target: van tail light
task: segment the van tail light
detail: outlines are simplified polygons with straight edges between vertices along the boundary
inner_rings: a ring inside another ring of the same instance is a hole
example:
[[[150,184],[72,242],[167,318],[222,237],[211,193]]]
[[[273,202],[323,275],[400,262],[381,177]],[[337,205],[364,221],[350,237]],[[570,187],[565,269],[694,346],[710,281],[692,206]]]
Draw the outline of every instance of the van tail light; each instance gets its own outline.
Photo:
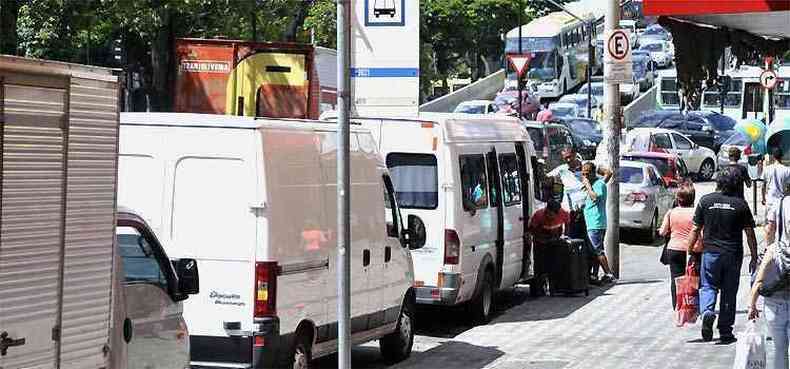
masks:
[[[277,262],[257,262],[255,272],[255,290],[254,317],[256,318],[276,316],[277,274],[278,268]]]
[[[643,203],[647,201],[647,194],[646,194],[642,192],[633,192],[626,196],[626,202],[631,204],[636,203],[638,202]]]
[[[459,261],[460,249],[460,240],[456,231],[449,229],[445,229],[445,241],[444,264],[447,265],[457,265]]]
[[[752,153],[752,148],[750,144],[749,146],[745,146],[747,147],[743,150],[743,155],[746,156],[751,155]]]

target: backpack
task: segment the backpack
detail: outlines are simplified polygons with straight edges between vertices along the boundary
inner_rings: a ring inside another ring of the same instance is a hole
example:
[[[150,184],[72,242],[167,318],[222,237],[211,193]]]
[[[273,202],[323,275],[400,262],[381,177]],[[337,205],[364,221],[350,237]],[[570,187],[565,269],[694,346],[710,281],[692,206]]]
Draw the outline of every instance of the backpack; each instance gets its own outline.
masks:
[[[787,241],[782,239],[784,232],[783,204],[786,196],[783,196],[779,204],[779,210],[777,222],[778,224],[778,240],[770,247],[774,247],[773,261],[778,270],[778,275],[770,275],[772,280],[771,283],[765,283],[759,288],[758,293],[763,296],[770,297],[777,291],[784,289],[790,285],[790,245]]]

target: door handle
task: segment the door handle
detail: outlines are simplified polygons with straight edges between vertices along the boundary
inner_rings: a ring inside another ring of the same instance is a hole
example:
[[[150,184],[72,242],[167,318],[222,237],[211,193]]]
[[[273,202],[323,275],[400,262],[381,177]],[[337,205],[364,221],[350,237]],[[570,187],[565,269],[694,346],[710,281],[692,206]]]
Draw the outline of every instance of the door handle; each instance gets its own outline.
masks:
[[[370,250],[366,249],[364,250],[363,251],[363,267],[367,267],[370,263]]]
[[[390,246],[386,246],[385,249],[384,262],[386,263],[390,262],[392,254],[392,250]]]
[[[9,338],[9,334],[5,331],[0,334],[0,356],[5,356],[9,347],[20,346],[25,345],[27,339],[23,338],[15,339]]]

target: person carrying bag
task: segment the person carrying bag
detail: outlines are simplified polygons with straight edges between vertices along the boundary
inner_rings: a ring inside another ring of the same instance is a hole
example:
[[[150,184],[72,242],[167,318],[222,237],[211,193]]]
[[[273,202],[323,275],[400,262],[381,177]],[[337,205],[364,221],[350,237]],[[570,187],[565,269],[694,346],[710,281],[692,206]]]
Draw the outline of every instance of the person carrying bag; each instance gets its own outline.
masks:
[[[675,312],[675,320],[676,326],[681,327],[687,324],[692,324],[696,322],[699,314],[699,275],[695,263],[691,261],[686,268],[685,275],[675,278],[675,283],[677,286],[677,306]]]
[[[664,246],[660,260],[663,264],[669,266],[670,276],[670,290],[673,310],[677,307],[677,289],[675,279],[682,276],[686,273],[687,256],[686,247],[693,225],[692,220],[694,213],[695,190],[693,186],[684,185],[677,192],[676,197],[677,207],[668,211],[664,217],[659,234],[667,239],[666,243]],[[701,240],[698,240],[694,250],[697,255],[702,251],[702,245]]]
[[[739,336],[739,341],[736,350],[736,354],[732,369],[767,369],[766,362],[765,340],[760,332],[754,319],[749,325],[743,335]]]

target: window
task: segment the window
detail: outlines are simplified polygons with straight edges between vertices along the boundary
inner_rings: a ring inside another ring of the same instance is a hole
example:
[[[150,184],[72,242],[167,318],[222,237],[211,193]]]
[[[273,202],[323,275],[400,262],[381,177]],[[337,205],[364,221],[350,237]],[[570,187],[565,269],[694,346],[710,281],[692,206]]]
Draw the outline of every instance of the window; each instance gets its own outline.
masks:
[[[621,166],[618,171],[618,178],[620,183],[641,184],[644,180],[644,176],[642,168],[637,167],[625,166]]]
[[[499,155],[500,168],[502,181],[502,189],[503,199],[505,206],[513,206],[521,203],[521,179],[519,175],[518,164],[515,153],[508,153]]]
[[[687,139],[684,137],[677,134],[672,135],[676,145],[677,150],[691,150],[693,146],[691,142]]]
[[[672,144],[670,140],[669,135],[667,134],[661,133],[663,134],[656,134],[652,136],[653,145],[658,148],[665,149],[672,149]]]
[[[167,289],[167,282],[156,257],[151,242],[136,229],[128,226],[120,226],[116,228],[116,237],[124,269],[125,282],[132,284],[152,284]]]
[[[688,176],[688,170],[686,166],[684,161],[681,159],[680,158],[677,162],[679,175],[684,178]]]
[[[488,207],[488,188],[485,164],[483,155],[463,155],[459,157],[460,165],[460,173],[462,185],[462,198],[464,210],[469,211]]]
[[[392,193],[392,186],[390,178],[386,175],[382,177],[383,179],[384,200],[386,212],[385,213],[386,227],[387,235],[390,237],[400,237],[399,228],[400,220],[398,216],[397,203],[396,205],[395,198]]]
[[[496,185],[499,180],[497,157],[494,153],[490,152],[486,155],[487,162],[486,164],[488,171],[489,185],[490,207],[499,207],[500,200],[499,196],[499,192]]]
[[[395,191],[395,195],[400,208],[423,209],[435,209],[438,205],[438,181],[437,160],[434,155],[428,154],[392,153],[387,155],[386,164],[389,169]]]
[[[657,175],[654,169],[653,168],[649,168],[647,169],[648,175],[648,177],[652,186],[659,186],[663,183],[662,182]]]
[[[542,184],[545,180],[545,171],[543,165],[539,161],[537,157],[531,155],[530,159],[530,163],[532,167],[532,171],[534,175],[533,185],[533,189],[536,199],[540,200],[545,202],[546,200],[543,195]]]

